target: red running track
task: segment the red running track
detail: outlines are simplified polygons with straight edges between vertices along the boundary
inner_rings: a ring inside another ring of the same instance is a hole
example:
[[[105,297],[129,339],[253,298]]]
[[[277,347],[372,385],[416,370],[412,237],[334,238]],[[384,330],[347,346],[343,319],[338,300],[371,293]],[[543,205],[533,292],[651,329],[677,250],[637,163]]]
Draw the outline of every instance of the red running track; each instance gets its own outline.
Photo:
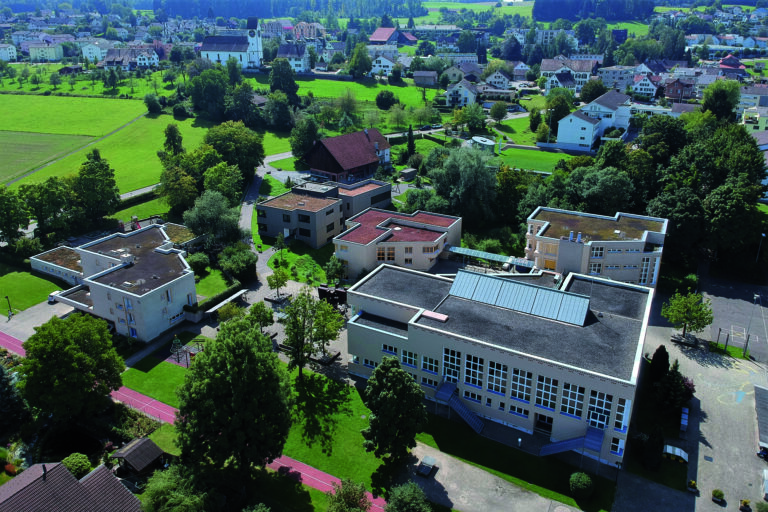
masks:
[[[166,423],[175,423],[177,409],[123,386],[118,390],[110,393],[114,400],[121,402],[134,409],[139,410]]]
[[[23,357],[27,354],[26,353],[22,346],[22,341],[14,337],[0,331],[0,346],[1,346]]]

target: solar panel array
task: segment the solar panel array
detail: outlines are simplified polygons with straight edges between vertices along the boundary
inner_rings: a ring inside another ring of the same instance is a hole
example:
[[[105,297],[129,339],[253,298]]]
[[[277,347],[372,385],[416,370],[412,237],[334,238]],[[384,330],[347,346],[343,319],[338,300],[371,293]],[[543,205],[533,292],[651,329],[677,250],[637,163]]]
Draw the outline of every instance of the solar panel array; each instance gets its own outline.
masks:
[[[503,279],[491,276],[460,271],[457,275],[449,293],[455,296],[524,313],[530,314],[575,325],[584,326],[589,305],[589,298],[571,293]]]

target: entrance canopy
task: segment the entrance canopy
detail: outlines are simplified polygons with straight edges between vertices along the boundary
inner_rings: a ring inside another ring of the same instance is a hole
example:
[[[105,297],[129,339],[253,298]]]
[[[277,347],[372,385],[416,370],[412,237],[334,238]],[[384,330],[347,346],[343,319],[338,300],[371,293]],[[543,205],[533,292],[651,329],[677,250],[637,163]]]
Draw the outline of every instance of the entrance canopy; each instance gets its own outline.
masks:
[[[502,255],[461,247],[449,246],[448,251],[454,254],[491,261],[531,268],[534,266],[534,262],[523,258]]]

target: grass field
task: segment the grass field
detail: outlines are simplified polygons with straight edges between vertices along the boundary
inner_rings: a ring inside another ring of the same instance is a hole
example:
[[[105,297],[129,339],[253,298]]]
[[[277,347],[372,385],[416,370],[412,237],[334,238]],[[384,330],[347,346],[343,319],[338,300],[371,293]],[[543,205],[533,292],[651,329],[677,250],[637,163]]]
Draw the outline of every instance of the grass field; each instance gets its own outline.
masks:
[[[63,176],[76,173],[89,151],[97,147],[114,170],[118,188],[123,193],[158,183],[162,167],[156,152],[162,148],[165,127],[171,123],[176,123],[181,131],[185,148],[192,149],[198,146],[211,124],[199,119],[176,120],[170,114],[143,118],[100,142],[60,160],[13,184],[14,187],[24,183],[34,183],[41,182],[51,176]]]
[[[292,157],[284,159],[278,160],[271,162],[270,166],[286,171],[304,171],[310,169],[307,165],[300,162],[297,165],[296,159]]]
[[[176,389],[183,384],[186,369],[175,364],[163,361],[152,354],[122,374],[123,385],[129,388],[144,394],[159,401],[177,408],[180,406],[176,393]]]
[[[513,148],[502,151],[501,161],[515,168],[548,172],[553,170],[556,163],[562,159],[569,160],[572,156],[562,153],[552,153],[548,152]]]
[[[275,178],[270,175],[265,175],[262,180],[259,190],[259,194],[265,196],[277,196],[285,193],[291,191],[281,181]]]
[[[541,95],[533,95],[526,98],[520,100],[520,104],[530,112],[537,109],[540,110],[544,109],[546,105],[546,98]]]
[[[80,147],[93,140],[93,137],[80,135],[50,134],[9,131],[1,131],[0,136],[0,176],[0,184],[22,176],[25,173]]]
[[[170,208],[169,207],[163,198],[157,198],[146,202],[135,205],[119,211],[109,217],[114,218],[128,222],[130,222],[132,216],[136,216],[140,219],[148,218],[154,215],[166,216]]]
[[[323,268],[334,253],[334,244],[328,244],[319,249],[313,249],[302,242],[295,241],[290,244],[290,250],[283,250],[282,255],[283,259],[287,261],[287,266],[282,267],[288,271],[292,280],[309,284],[326,282],[327,278]],[[275,252],[270,258],[268,262],[268,266],[273,269],[277,268],[280,257],[280,252]]]
[[[197,294],[206,297],[212,297],[217,294],[223,292],[229,285],[223,275],[221,270],[208,268],[206,274],[200,276],[200,280],[196,283],[196,288]]]
[[[147,111],[143,101],[103,99],[95,98],[73,98],[49,96],[9,95],[2,95],[2,116],[0,116],[0,130],[55,134],[102,136],[116,129]]]
[[[498,130],[512,139],[515,144],[528,145],[535,146],[535,134],[530,131],[529,126],[529,118],[526,116],[503,121],[500,125],[494,125]]]
[[[62,289],[62,284],[57,284],[55,281],[40,277],[20,268],[0,263],[0,290],[2,290],[3,296],[8,295],[13,311],[16,312],[21,311],[39,303],[46,301],[49,294],[54,291]],[[0,308],[4,315],[7,313],[7,303],[4,303]]]
[[[290,143],[290,133],[288,132],[283,133],[269,132],[260,132],[263,138],[263,144],[266,156],[287,152],[291,152]]]
[[[440,7],[455,11],[459,11],[465,9],[476,12],[484,12],[493,9],[499,14],[510,15],[518,14],[525,17],[532,17],[533,1],[524,1],[502,2],[502,7],[496,8],[496,2],[487,2],[467,3],[440,1],[426,1],[421,4],[429,10],[428,15],[414,18],[415,24],[435,24],[441,21]],[[401,26],[406,26],[408,18],[396,18],[400,23]]]
[[[179,456],[181,452],[175,444],[175,440],[177,436],[174,426],[170,424],[163,423],[160,427],[148,436],[155,443],[165,452],[172,455]]]
[[[622,22],[610,23],[607,26],[608,29],[627,29],[629,34],[633,34],[637,37],[644,36],[648,34],[649,30],[649,25],[636,21],[630,21],[626,22]]]

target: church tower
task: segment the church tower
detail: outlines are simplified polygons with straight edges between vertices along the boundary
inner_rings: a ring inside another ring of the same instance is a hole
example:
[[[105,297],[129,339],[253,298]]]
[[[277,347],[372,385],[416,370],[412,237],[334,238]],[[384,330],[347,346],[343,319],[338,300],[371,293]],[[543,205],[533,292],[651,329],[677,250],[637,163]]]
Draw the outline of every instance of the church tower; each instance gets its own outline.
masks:
[[[263,57],[262,32],[259,19],[255,17],[249,17],[247,20],[247,32],[248,42],[247,59],[248,63],[247,67],[252,68],[258,68],[261,66]]]

